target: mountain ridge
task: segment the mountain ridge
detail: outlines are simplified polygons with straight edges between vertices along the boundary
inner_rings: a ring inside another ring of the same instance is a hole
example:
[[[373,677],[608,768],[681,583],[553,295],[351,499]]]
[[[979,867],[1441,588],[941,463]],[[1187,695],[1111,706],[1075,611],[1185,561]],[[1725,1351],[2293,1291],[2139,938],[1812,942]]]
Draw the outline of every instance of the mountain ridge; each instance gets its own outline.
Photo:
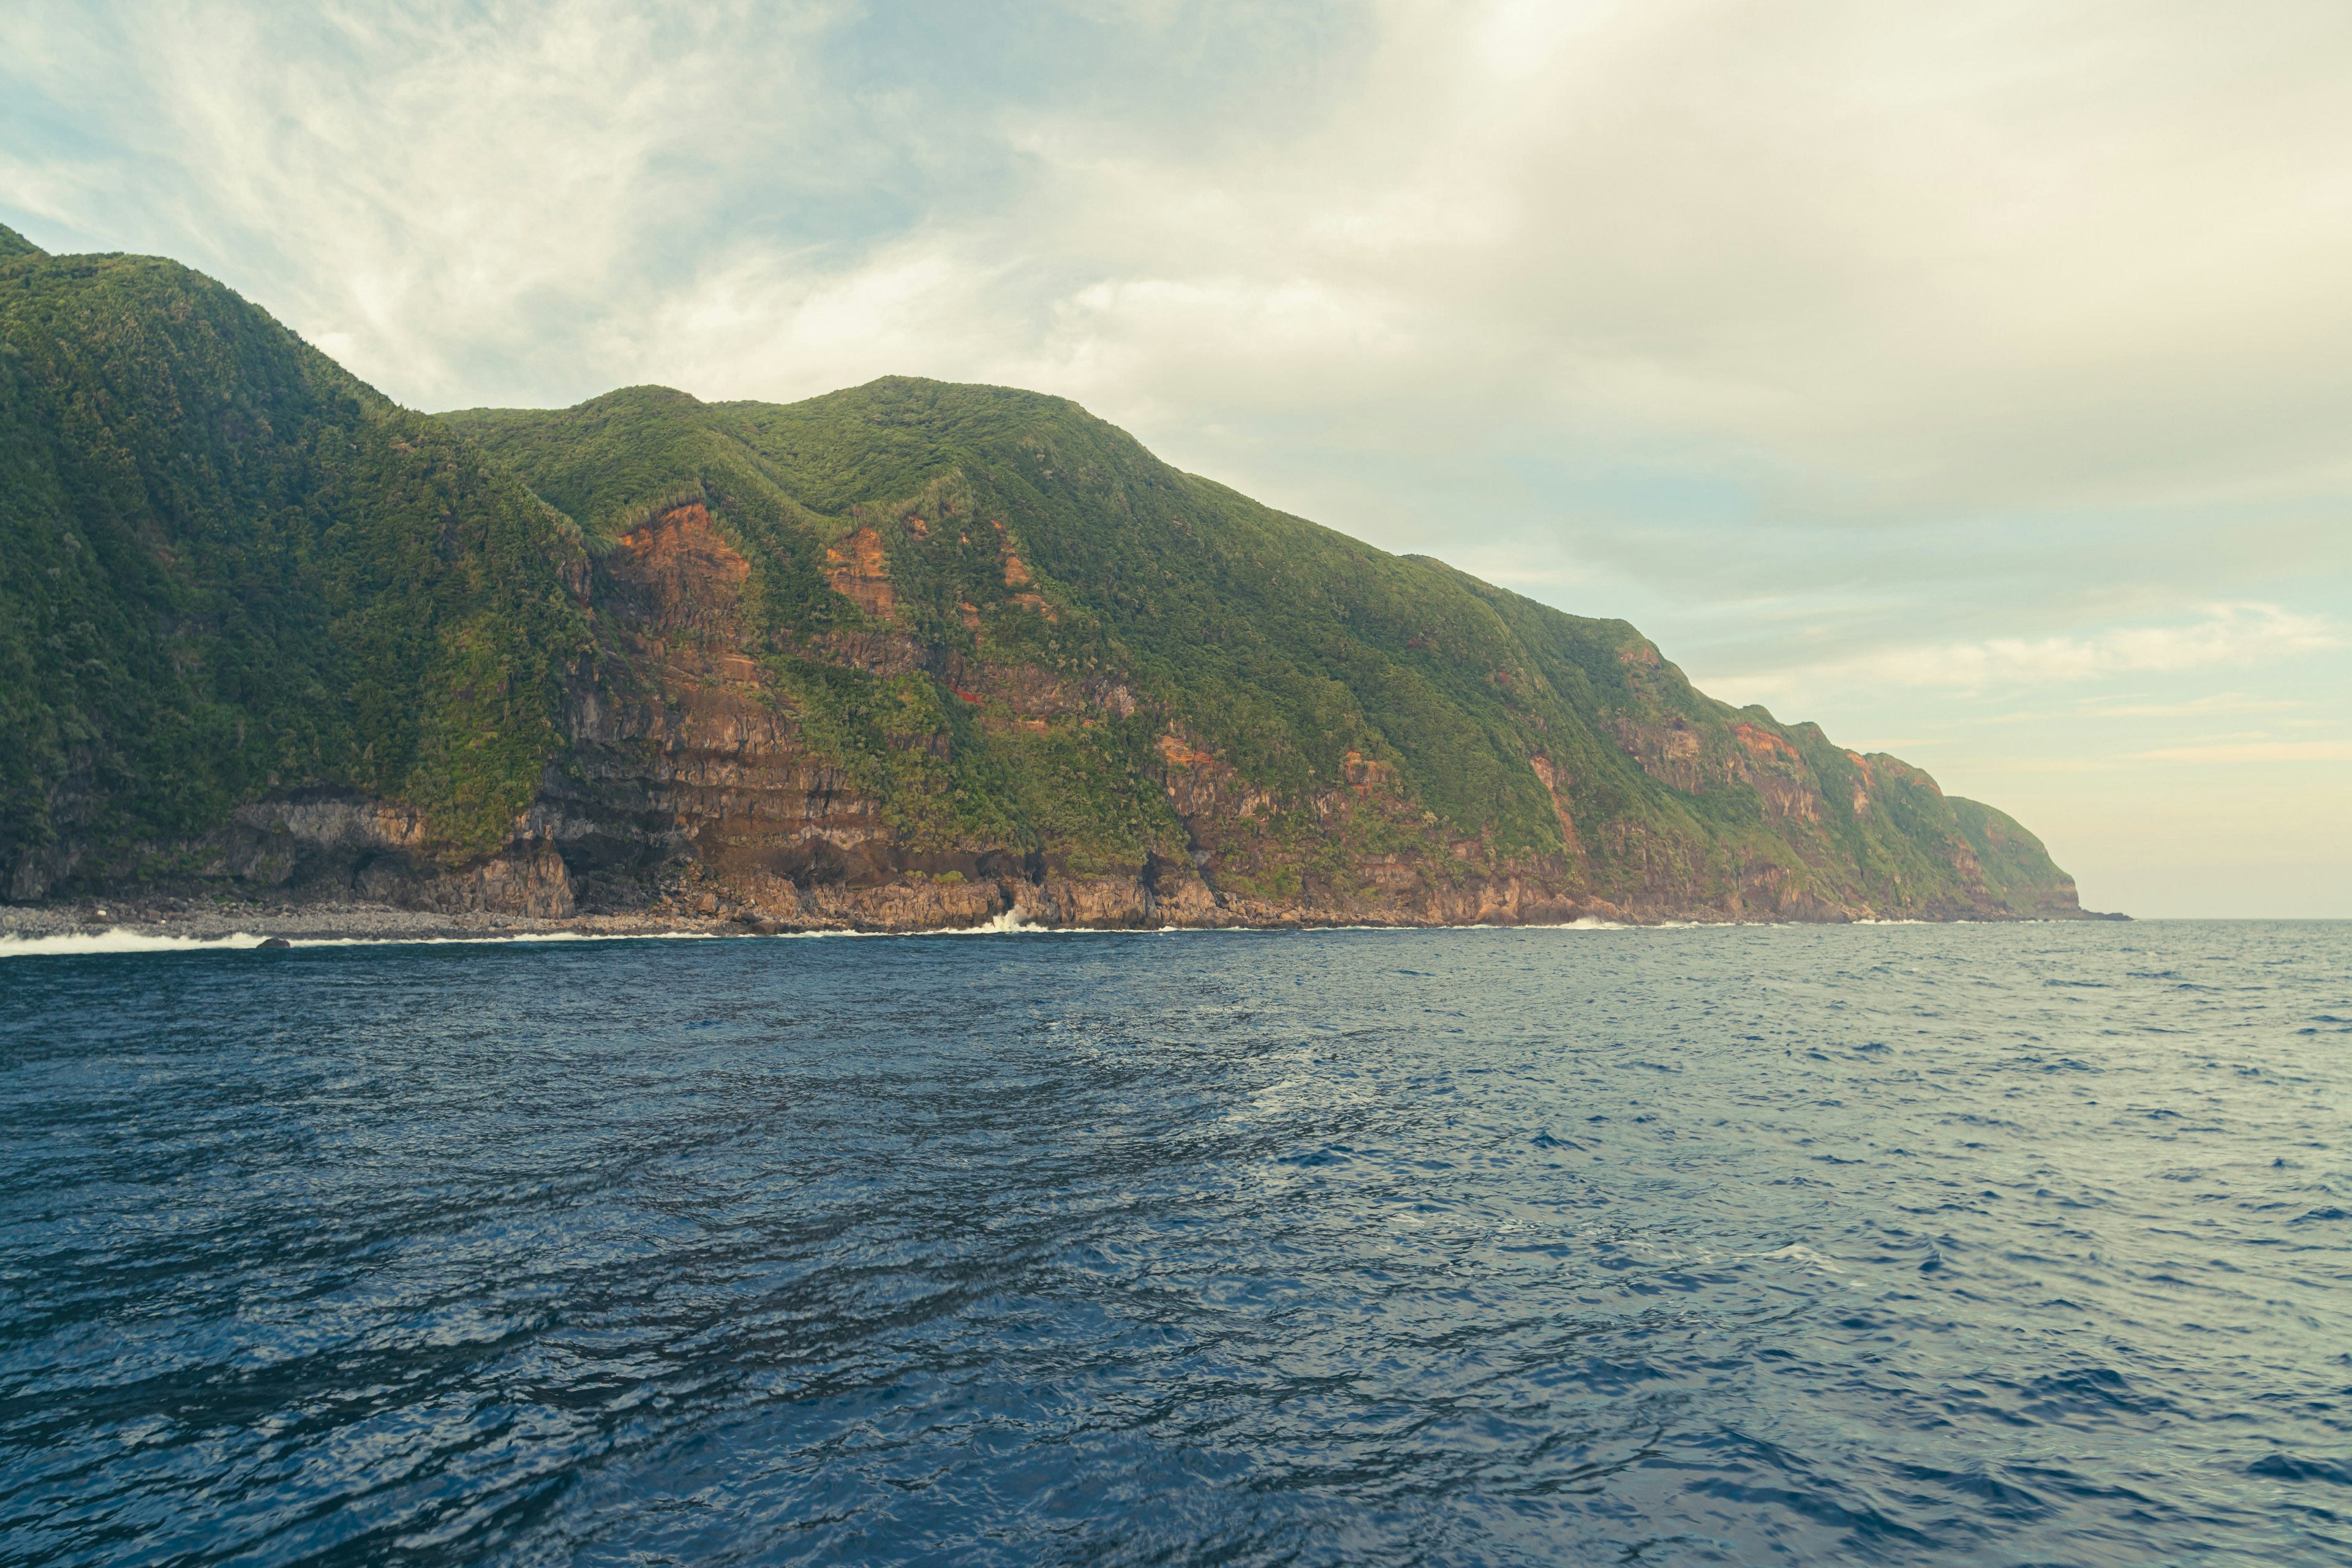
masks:
[[[0,517],[10,553],[0,575],[1,720],[32,739],[0,763],[0,891],[19,901],[147,892],[530,916],[909,929],[999,918],[1113,924],[1646,919],[2076,917],[2074,886],[2024,827],[1893,757],[1845,752],[1817,729],[1706,699],[1629,623],[1569,616],[1423,557],[1399,557],[1162,463],[1129,435],[1051,395],[889,377],[794,404],[705,403],[674,388],[626,387],[562,410],[401,410],[219,284],[152,258],[57,258],[0,243]]]

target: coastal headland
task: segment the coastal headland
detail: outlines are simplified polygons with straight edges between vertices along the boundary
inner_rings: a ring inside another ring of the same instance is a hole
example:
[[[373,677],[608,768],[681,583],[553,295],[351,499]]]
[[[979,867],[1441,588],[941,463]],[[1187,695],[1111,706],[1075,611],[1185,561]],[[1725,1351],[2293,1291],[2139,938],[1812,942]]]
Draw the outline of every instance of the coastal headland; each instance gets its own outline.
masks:
[[[625,388],[568,409],[417,413],[392,404],[227,288],[163,259],[49,256],[0,230],[0,932],[104,930],[394,936],[559,930],[609,932],[955,930],[1006,920],[1064,928],[2084,918],[2074,884],[2026,827],[1892,755],[1849,751],[1815,727],[1711,700],[1627,622],[1570,616],[1424,557],[1397,557],[1175,468],[1066,399],[895,377],[797,404],[709,404],[666,387]]]

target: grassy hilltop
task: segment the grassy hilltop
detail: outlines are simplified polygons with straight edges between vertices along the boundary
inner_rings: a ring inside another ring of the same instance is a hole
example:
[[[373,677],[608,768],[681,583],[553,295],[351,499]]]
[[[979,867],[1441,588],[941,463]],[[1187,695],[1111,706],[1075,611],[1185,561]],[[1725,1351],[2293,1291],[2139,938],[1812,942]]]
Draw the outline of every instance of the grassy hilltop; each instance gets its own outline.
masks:
[[[17,899],[224,873],[225,832],[289,833],[268,803],[331,793],[407,814],[399,852],[435,875],[538,842],[586,898],[663,905],[702,879],[747,911],[840,888],[928,888],[994,877],[1139,889],[1121,918],[1529,918],[1545,910],[1788,916],[2070,914],[2074,892],[2030,833],[1993,808],[1947,797],[1917,769],[1706,698],[1629,624],[1566,616],[1424,558],[1394,556],[1172,468],[1071,402],[1024,392],[894,378],[793,405],[706,404],[667,388],[626,388],[565,411],[474,410],[430,417],[396,407],[216,282],[154,258],[47,257],[0,229],[0,891]],[[288,838],[282,878],[351,876]]]

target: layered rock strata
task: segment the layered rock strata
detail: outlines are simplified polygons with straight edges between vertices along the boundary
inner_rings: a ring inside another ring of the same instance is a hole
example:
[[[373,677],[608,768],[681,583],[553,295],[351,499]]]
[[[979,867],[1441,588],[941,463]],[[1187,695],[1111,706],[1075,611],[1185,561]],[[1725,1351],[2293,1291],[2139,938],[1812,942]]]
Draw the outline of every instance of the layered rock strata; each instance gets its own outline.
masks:
[[[1601,921],[1854,920],[1887,913],[1943,919],[2076,916],[2070,883],[2024,910],[1995,900],[1965,842],[1947,851],[1978,899],[1886,910],[1821,898],[1778,864],[1742,865],[1708,895],[1690,843],[1653,841],[1638,824],[1596,825],[1613,858],[1634,871],[1631,896],[1600,897],[1587,880],[1588,852],[1561,768],[1538,752],[1527,764],[1558,818],[1561,853],[1503,856],[1480,838],[1435,834],[1390,763],[1349,752],[1328,785],[1290,804],[1171,726],[1156,740],[1154,782],[1182,837],[1181,851],[1081,870],[1050,849],[908,845],[881,800],[806,733],[746,601],[754,569],[700,503],[664,510],[621,536],[580,588],[596,621],[596,651],[574,670],[562,710],[567,747],[504,850],[464,865],[436,859],[417,812],[345,793],[307,790],[248,805],[214,841],[197,877],[304,909],[366,903],[453,916],[501,913],[544,924],[581,919],[746,931],[964,929],[1003,920],[1066,927],[1513,924]],[[869,527],[826,552],[829,584],[877,626],[793,644],[790,655],[873,674],[933,679],[1005,732],[1135,719],[1141,704],[1127,684],[925,645],[898,628],[886,550]],[[1829,808],[1800,735],[1744,719],[1713,738],[1681,721],[1645,725],[1627,717],[1613,731],[1622,750],[1648,774],[1676,789],[1746,788],[1773,822],[1816,826]],[[1890,760],[1841,753],[1853,769],[1850,810],[1867,816],[1874,789],[1935,790],[1926,776]],[[1330,848],[1369,840],[1381,847],[1336,858]],[[1032,581],[1008,552],[1007,583]],[[1654,667],[1646,646],[1627,662]]]

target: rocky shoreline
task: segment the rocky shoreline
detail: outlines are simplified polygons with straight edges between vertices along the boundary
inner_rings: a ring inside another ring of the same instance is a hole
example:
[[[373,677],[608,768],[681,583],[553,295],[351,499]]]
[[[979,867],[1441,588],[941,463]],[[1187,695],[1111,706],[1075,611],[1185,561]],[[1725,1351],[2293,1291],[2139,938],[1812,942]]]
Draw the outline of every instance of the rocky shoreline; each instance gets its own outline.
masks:
[[[1456,925],[1567,923],[1580,916],[1566,910],[1559,921],[1511,919],[1465,921],[1307,912],[1096,923],[1055,919],[1048,910],[1016,907],[978,916],[932,911],[940,918],[878,921],[841,918],[778,921],[748,911],[704,914],[650,910],[545,918],[510,912],[419,910],[368,902],[302,902],[88,900],[75,904],[0,907],[0,945],[62,937],[93,938],[116,933],[205,942],[239,938],[284,938],[290,942],[339,941],[415,942],[541,937],[731,937],[795,934],[918,934],[1000,930],[1310,929],[1340,926],[1441,927]]]
[[[1441,929],[1465,926],[1848,923],[1841,921],[1727,918],[1718,911],[1696,911],[1688,917],[1635,915],[1615,910],[1542,909],[1464,920],[1417,918],[1394,911],[1278,909],[1197,911],[1190,917],[1099,924],[1057,918],[1050,908],[1015,906],[989,916],[880,922],[847,918],[777,921],[741,910],[710,913],[644,910],[550,918],[478,910],[421,910],[364,901],[288,901],[163,899],[0,906],[0,947],[61,938],[98,938],[113,934],[202,943],[239,939],[404,942],[530,938],[730,937],[794,934],[920,934],[998,930],[1219,929],[1286,930],[1350,928]],[[2086,911],[2077,919],[2127,920]]]
[[[400,942],[461,940],[571,933],[583,935],[662,935],[688,931],[718,935],[744,929],[730,922],[623,916],[551,919],[477,911],[425,911],[362,902],[286,904],[252,902],[88,900],[77,904],[0,907],[0,944],[63,937],[96,937],[121,931],[141,937],[216,942],[237,937]]]

